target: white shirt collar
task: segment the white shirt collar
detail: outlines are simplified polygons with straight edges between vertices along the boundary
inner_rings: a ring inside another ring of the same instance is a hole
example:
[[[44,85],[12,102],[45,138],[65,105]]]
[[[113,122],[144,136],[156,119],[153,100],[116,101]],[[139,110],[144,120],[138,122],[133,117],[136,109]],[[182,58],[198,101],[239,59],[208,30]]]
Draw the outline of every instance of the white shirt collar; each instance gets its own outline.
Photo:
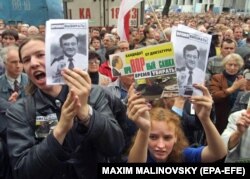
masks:
[[[6,74],[8,73],[5,73],[7,80],[12,87],[14,86],[14,81],[17,80],[18,82],[19,85],[21,82],[21,75],[20,75],[15,79],[11,77],[8,75]]]

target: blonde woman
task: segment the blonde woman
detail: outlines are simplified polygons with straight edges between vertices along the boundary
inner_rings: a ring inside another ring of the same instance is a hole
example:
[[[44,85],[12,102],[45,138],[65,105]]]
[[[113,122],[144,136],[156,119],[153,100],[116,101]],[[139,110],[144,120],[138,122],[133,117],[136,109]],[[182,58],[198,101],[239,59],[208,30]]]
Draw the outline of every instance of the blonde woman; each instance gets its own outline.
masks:
[[[133,163],[133,162],[150,163],[181,162],[213,162],[223,158],[227,153],[226,148],[219,134],[210,118],[210,114],[213,102],[208,90],[205,86],[195,84],[194,87],[203,91],[203,96],[192,96],[190,99],[194,106],[196,114],[200,120],[206,134],[208,146],[201,146],[196,148],[190,147],[181,127],[181,121],[175,114],[164,108],[158,107],[153,107],[142,97],[140,93],[136,92],[132,85],[129,91],[128,107],[127,111],[129,119],[133,120],[139,129],[135,139],[135,142],[130,151],[128,159],[128,162]]]
[[[224,69],[222,73],[218,74],[212,76],[210,84],[210,92],[212,96],[215,103],[216,121],[216,126],[219,132],[222,133],[225,128],[226,127],[230,111],[236,99],[237,95],[240,90],[244,90],[246,85],[246,79],[241,75],[239,75],[239,73],[244,64],[244,62],[241,56],[237,54],[233,53],[228,55],[223,59],[222,64]]]

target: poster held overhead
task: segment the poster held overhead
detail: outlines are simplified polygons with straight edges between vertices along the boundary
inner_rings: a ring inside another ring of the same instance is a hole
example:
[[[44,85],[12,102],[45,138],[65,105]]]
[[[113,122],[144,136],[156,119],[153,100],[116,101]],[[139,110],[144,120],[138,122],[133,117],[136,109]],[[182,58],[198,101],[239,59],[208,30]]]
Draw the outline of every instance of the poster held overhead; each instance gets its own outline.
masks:
[[[115,55],[110,55],[110,63],[111,63],[113,76],[118,76],[134,74],[135,82],[136,86],[136,90],[141,92],[144,97],[150,100],[162,97],[173,97],[178,95],[177,79],[176,75],[174,55],[173,44],[170,42],[161,44],[128,51],[114,54]]]
[[[46,50],[46,75],[47,73],[46,79],[47,85],[65,84],[64,80],[61,74],[61,70],[64,68],[70,68],[68,69],[78,68],[87,71],[88,67],[88,20],[72,20],[58,19],[54,19],[46,22],[46,40],[45,44]]]
[[[204,33],[183,25],[178,25],[177,29],[172,31],[172,41],[174,45],[175,52],[176,68],[177,77],[179,92],[180,95],[183,96],[202,95],[201,91],[193,87],[194,83],[200,84],[204,84],[205,80],[206,67],[207,63],[208,57],[211,41],[212,36],[208,34]]]

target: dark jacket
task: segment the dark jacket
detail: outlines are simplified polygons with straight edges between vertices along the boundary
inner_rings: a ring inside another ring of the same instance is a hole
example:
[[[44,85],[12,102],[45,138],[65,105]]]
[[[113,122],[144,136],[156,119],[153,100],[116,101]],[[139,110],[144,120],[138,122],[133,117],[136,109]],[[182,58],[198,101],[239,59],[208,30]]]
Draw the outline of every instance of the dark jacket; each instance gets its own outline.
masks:
[[[6,141],[5,136],[4,138],[1,134],[0,136],[0,179],[12,179],[12,176],[10,164],[8,154]],[[4,114],[3,117],[5,117]],[[1,121],[1,117],[0,119]]]
[[[190,145],[193,146],[197,146],[206,145],[206,139],[205,132],[201,123],[197,115],[195,114],[191,114],[191,104],[189,100],[185,100],[184,106],[183,109],[183,114],[181,118],[181,122],[183,129],[184,133],[188,140]],[[213,105],[210,115],[210,117],[213,123],[217,122],[216,121],[215,110]]]
[[[247,109],[248,102],[250,97],[250,91],[242,91],[238,93],[237,97],[233,106],[231,110],[231,113],[233,113],[237,111],[239,111],[243,109]]]
[[[88,102],[93,107],[93,114],[88,128],[76,122],[65,138],[63,145],[60,145],[51,133],[48,136],[41,140],[36,138],[35,133],[35,122],[36,116],[41,115],[45,116],[50,113],[57,113],[58,120],[60,117],[60,110],[56,104],[38,89],[33,96],[29,96],[19,101],[10,108],[7,112],[8,122],[8,128],[7,132],[9,152],[11,163],[14,170],[14,176],[19,179],[50,179],[63,178],[67,179],[90,178],[97,178],[97,162],[106,162],[106,158],[111,156],[118,155],[124,146],[124,139],[122,131],[114,117],[108,105],[108,101],[102,88],[93,85]],[[62,95],[66,99],[67,92]]]
[[[110,158],[110,162],[126,162],[127,160],[127,155],[130,148],[131,148],[134,136],[135,136],[138,129],[135,123],[127,117],[126,113],[127,111],[127,96],[126,98],[122,100],[115,95],[114,94],[109,88],[103,88],[105,92],[107,98],[109,102],[109,105],[112,110],[113,114],[115,118],[119,124],[123,132],[125,141],[125,145],[123,149],[122,154],[118,154],[120,155],[115,157]]]

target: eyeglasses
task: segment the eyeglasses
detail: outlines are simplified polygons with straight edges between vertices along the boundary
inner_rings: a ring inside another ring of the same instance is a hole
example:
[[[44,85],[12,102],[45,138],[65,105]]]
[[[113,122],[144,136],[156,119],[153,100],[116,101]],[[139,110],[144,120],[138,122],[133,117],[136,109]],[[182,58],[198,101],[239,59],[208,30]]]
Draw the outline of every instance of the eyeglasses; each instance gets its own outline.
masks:
[[[94,61],[89,61],[88,63],[91,65],[97,64],[98,66],[100,63],[100,61],[98,60]]]

